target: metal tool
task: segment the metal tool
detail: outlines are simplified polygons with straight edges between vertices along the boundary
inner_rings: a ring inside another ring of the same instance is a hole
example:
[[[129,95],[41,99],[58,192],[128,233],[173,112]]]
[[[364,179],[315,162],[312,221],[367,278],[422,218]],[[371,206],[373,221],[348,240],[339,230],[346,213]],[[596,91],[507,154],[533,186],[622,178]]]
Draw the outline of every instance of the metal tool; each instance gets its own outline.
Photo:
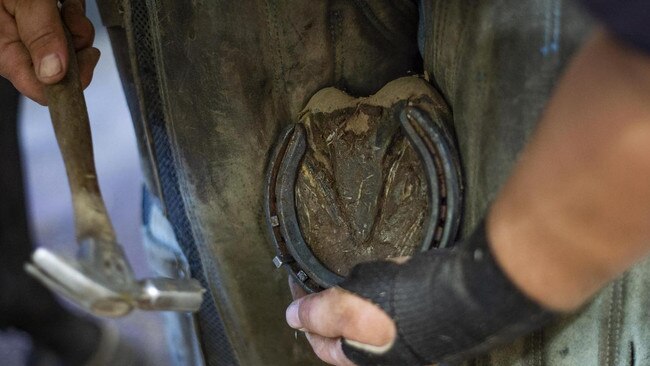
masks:
[[[68,73],[61,82],[46,87],[49,109],[56,136],[64,161],[72,195],[77,239],[80,245],[76,258],[67,258],[56,254],[44,248],[37,249],[32,256],[32,262],[25,265],[26,271],[52,290],[62,295],[89,312],[101,316],[117,317],[126,315],[135,308],[146,310],[189,312],[197,311],[200,307],[204,290],[197,280],[191,279],[160,278],[136,280],[122,248],[118,243],[99,188],[95,169],[88,113],[79,76],[78,66],[70,34],[66,29],[68,40],[69,64]]]

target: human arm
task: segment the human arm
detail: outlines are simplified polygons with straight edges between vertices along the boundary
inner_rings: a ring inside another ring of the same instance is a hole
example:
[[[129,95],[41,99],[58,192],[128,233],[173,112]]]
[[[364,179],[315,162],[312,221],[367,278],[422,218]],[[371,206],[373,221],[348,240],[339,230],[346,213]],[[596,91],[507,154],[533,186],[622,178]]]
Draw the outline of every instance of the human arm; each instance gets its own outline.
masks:
[[[624,45],[607,33],[599,32],[572,62],[548,105],[537,130],[504,188],[494,203],[488,217],[488,234],[496,259],[518,286],[539,302],[557,310],[574,310],[608,282],[648,254],[650,250],[650,124],[650,56]]]
[[[71,33],[79,64],[81,81],[84,88],[90,84],[93,72],[100,55],[98,50],[92,47],[94,39],[94,28],[85,15],[85,0],[67,0],[63,4],[60,12],[57,6],[57,2],[52,0],[0,0],[0,75],[10,80],[21,93],[43,105],[47,104],[43,84],[51,84],[60,81],[67,72],[68,55],[62,17]]]
[[[489,211],[486,221],[488,248],[503,275],[515,285],[515,291],[539,306],[539,314],[575,310],[608,282],[647,254],[650,249],[650,234],[647,224],[650,220],[650,128],[650,59],[642,53],[623,44],[606,33],[600,32],[577,55],[561,80],[541,120],[532,140],[525,150],[511,177]],[[335,340],[340,336],[362,343],[378,346],[390,344],[390,336],[402,332],[400,322],[387,321],[386,313],[370,303],[358,304],[359,297],[340,289],[334,289],[294,302],[287,314],[289,324],[323,336],[312,343],[319,354],[342,356],[341,345]],[[449,260],[430,260],[436,264],[427,268],[411,261],[396,271],[405,272],[417,264],[424,271],[438,271],[461,261],[451,255]],[[444,323],[466,309],[448,307],[446,318],[443,311],[436,313],[434,321]],[[471,322],[482,322],[493,314],[487,311],[482,318],[472,318],[454,323],[458,328],[473,331]],[[533,322],[499,340],[504,342],[533,329],[540,324]],[[462,282],[465,278],[440,271],[439,282]],[[468,261],[459,273],[475,272],[477,266]],[[429,295],[425,287],[421,293],[413,292],[413,302]],[[525,323],[526,319],[513,317],[503,326]],[[384,289],[374,290],[376,294],[393,291],[391,278]],[[368,323],[383,324],[381,331],[365,329]],[[477,346],[478,336],[458,348]],[[365,283],[360,288],[373,288],[374,284]],[[413,276],[413,282],[422,281],[422,277]],[[374,283],[382,282],[382,278],[374,278]],[[450,293],[437,293],[442,298]],[[486,332],[484,339],[494,334]],[[443,354],[444,359],[455,355]]]

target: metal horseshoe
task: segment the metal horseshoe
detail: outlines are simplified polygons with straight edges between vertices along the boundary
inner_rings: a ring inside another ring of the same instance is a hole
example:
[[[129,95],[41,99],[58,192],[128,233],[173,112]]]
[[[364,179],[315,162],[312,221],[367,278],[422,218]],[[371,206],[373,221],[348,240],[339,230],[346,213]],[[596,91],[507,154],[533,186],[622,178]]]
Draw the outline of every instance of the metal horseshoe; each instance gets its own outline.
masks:
[[[285,267],[294,278],[309,292],[316,292],[339,284],[344,278],[330,270],[317,259],[304,239],[299,224],[295,201],[295,186],[300,165],[307,148],[305,127],[300,124],[294,124],[285,129],[281,134],[274,150],[267,170],[264,208],[269,236],[276,250],[273,262],[277,268]],[[425,225],[421,251],[448,246],[455,238],[459,227],[462,198],[462,185],[459,159],[452,137],[443,124],[437,123],[423,110],[408,104],[401,111],[399,117],[401,126],[408,140],[420,158],[428,184],[429,220]]]

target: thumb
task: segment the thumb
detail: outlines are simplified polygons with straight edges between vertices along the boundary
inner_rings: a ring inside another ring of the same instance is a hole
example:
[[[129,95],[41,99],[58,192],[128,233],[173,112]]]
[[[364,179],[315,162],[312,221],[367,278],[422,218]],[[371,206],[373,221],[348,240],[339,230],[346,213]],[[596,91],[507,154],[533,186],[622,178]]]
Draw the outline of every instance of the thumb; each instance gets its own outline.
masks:
[[[66,73],[68,61],[68,53],[67,42],[59,10],[55,0],[24,0],[17,2],[14,15],[20,38],[30,54],[37,78],[43,83],[52,84],[61,80]]]

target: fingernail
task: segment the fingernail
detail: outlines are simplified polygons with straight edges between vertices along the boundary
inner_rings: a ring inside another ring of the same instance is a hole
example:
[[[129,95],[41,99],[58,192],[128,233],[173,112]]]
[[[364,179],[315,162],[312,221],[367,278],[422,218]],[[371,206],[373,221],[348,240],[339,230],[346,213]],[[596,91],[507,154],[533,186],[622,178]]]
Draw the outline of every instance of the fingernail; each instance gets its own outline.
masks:
[[[299,318],[298,313],[299,307],[299,303],[298,301],[294,301],[294,302],[290,304],[286,311],[286,320],[289,326],[295,329],[302,329]]]
[[[381,355],[385,353],[392,348],[393,344],[394,344],[394,340],[385,345],[381,346],[376,346],[364,343],[346,339],[343,341],[354,348],[373,354]]]
[[[50,78],[59,74],[62,70],[62,64],[60,59],[57,54],[51,54],[44,57],[41,61],[39,70],[39,74],[40,78]]]

